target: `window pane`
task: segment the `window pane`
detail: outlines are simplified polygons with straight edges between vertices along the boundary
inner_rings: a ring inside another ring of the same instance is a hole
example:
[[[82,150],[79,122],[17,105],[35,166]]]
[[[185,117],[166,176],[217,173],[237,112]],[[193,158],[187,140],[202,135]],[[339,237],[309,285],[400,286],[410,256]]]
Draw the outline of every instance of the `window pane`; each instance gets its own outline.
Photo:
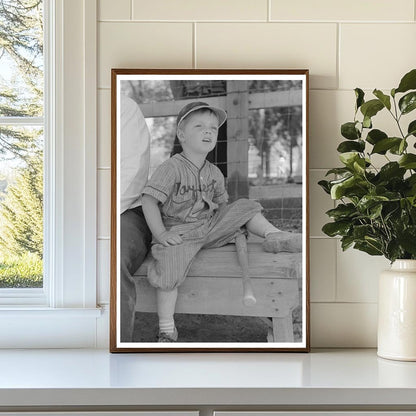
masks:
[[[43,2],[38,0],[24,0],[20,1],[10,0],[1,0],[0,21],[1,41],[0,50],[0,116],[8,116],[19,117],[43,115],[43,73],[44,69],[43,48],[43,12],[42,8]]]
[[[0,186],[0,288],[42,287],[43,281],[43,183],[43,129],[38,127],[24,127],[0,126]]]
[[[43,126],[28,126],[32,121],[25,122],[26,126],[13,124],[12,120],[6,126],[3,119],[0,128],[0,288],[35,288],[43,286],[43,151],[44,145]],[[43,2],[39,0],[1,0],[0,25],[2,40],[0,47],[0,117],[43,117],[44,60],[43,53]]]

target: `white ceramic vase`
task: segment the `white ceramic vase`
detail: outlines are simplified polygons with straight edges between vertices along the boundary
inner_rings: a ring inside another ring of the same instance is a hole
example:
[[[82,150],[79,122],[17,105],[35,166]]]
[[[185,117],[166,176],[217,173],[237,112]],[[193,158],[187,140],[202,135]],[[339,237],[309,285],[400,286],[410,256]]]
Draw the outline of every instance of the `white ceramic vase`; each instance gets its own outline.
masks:
[[[382,272],[379,279],[378,327],[378,356],[388,359],[406,361],[416,361],[416,260],[397,260],[392,264],[390,269]]]

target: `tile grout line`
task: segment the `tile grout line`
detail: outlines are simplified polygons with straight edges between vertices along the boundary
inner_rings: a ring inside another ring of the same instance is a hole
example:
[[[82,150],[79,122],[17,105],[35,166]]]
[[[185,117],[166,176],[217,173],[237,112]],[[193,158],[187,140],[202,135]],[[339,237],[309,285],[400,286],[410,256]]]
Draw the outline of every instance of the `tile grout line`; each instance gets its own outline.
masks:
[[[410,25],[414,25],[414,20],[377,20],[379,21],[371,20],[328,20],[270,20],[266,19],[250,19],[252,20],[237,19],[233,20],[229,19],[219,20],[221,19],[211,20],[195,20],[187,19],[183,20],[177,19],[113,19],[98,19],[97,23],[153,23],[199,23],[208,23],[212,24],[221,23],[225,24],[240,23],[254,24],[263,23],[294,24],[305,24],[309,25],[322,24],[344,24],[367,25],[379,25],[388,24],[395,25],[393,24],[401,25],[405,24]],[[132,14],[134,9],[132,5]]]
[[[334,244],[334,250],[335,270],[335,274],[334,279],[335,277],[334,288],[334,292],[333,296],[335,304],[336,303],[338,303],[338,254],[337,256],[338,251],[337,248],[340,243],[339,239],[338,241],[337,239],[336,244]]]
[[[267,22],[271,22],[271,0],[268,0],[267,5]]]
[[[197,67],[197,55],[196,51],[197,39],[197,23],[195,22],[193,22],[192,29],[193,29],[192,36],[192,68],[196,69]]]
[[[130,20],[133,21],[133,1],[135,0],[130,0]]]
[[[337,22],[337,28],[336,39],[337,45],[336,64],[337,84],[337,90],[339,90],[340,84],[340,75],[341,61],[340,63],[341,57],[341,43],[340,45],[341,39],[341,32],[340,34],[341,28],[341,24]]]

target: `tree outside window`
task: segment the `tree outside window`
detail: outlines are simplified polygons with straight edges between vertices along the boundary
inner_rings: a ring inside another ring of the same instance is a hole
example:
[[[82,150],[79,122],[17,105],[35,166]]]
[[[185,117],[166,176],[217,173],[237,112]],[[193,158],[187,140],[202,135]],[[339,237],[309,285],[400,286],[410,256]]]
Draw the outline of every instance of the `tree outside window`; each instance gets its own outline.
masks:
[[[43,189],[44,107],[43,92],[44,88],[43,19],[43,2],[39,0],[0,0],[0,288],[43,287]]]

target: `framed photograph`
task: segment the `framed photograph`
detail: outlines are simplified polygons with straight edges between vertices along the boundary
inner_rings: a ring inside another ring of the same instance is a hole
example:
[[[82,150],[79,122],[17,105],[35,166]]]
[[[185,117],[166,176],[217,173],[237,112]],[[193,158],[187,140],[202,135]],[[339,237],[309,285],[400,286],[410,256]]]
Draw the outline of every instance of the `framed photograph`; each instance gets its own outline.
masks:
[[[309,247],[308,158],[308,70],[185,70],[113,69],[111,89],[112,152],[111,165],[111,259],[110,352],[262,352],[309,351]]]

